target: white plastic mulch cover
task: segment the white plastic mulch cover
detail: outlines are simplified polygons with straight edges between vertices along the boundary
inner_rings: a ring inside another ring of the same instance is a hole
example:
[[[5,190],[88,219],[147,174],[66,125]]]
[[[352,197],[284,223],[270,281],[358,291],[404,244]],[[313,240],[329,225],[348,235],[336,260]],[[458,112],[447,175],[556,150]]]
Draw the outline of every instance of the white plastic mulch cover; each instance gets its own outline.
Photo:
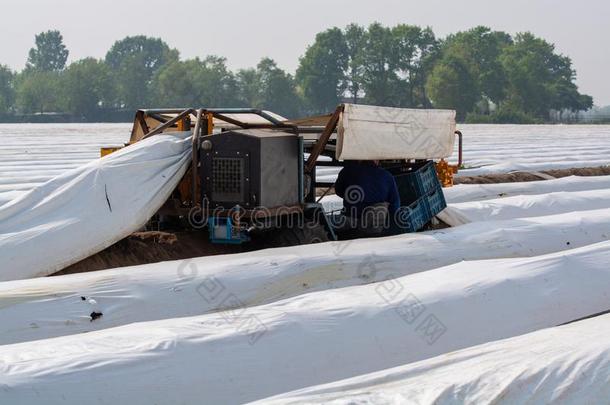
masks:
[[[455,110],[432,110],[396,108],[349,104],[345,104],[338,128],[338,136],[336,157],[340,160],[403,159],[432,159],[447,158],[453,153],[455,136]]]
[[[480,201],[517,196],[518,195],[537,195],[564,191],[569,192],[610,189],[610,176],[592,176],[588,177],[574,176],[568,176],[551,180],[509,183],[475,184],[459,184],[442,190],[448,203],[458,203]],[[577,207],[581,210],[585,207]],[[332,201],[335,205],[339,203]]]
[[[426,404],[464,404],[493,403],[516,404],[535,403],[542,404],[559,403],[563,404],[608,403],[610,395],[610,315],[605,315],[563,326],[543,330],[513,338],[473,347],[420,362],[332,383],[308,388],[261,401],[266,404],[328,403],[339,404],[390,404],[403,403]]]
[[[164,403],[243,403],[318,384],[327,383],[418,361],[452,351],[553,326],[606,310],[610,291],[610,243],[606,242],[564,252],[524,259],[501,259],[466,262],[372,284],[314,292],[259,306],[242,306],[238,293],[212,276],[198,286],[201,303],[218,302],[224,309],[205,315],[129,324],[119,327],[50,339],[0,346],[0,403],[39,403],[42,399],[46,404],[81,403],[93,404],[124,403],[135,404]],[[178,306],[181,284],[174,288]],[[607,336],[603,334],[592,337],[598,341]],[[572,363],[568,360],[563,362],[567,371]]]
[[[458,227],[430,232],[409,234],[393,237],[336,242],[227,255],[202,257],[183,261],[173,261],[100,271],[0,283],[0,345],[105,329],[130,323],[198,315],[216,311],[224,302],[225,296],[215,300],[205,300],[202,296],[206,286],[218,285],[235,295],[244,306],[260,305],[314,291],[372,283],[425,271],[467,260],[533,256],[575,248],[610,239],[610,209],[578,212],[552,216],[501,221],[476,222]],[[94,310],[104,315],[92,322],[90,315]]]
[[[595,190],[571,191],[554,192],[545,194],[533,195],[518,195],[504,198],[449,204],[446,209],[437,215],[439,219],[452,226],[457,226],[471,222],[499,220],[532,217],[565,213],[582,210],[593,210],[610,208],[610,190],[603,189]]]
[[[0,281],[20,279],[48,275],[100,251],[142,227],[167,199],[183,175],[190,159],[190,132],[176,132],[169,135],[160,135],[152,137],[65,173],[35,188],[26,194],[0,207]]]

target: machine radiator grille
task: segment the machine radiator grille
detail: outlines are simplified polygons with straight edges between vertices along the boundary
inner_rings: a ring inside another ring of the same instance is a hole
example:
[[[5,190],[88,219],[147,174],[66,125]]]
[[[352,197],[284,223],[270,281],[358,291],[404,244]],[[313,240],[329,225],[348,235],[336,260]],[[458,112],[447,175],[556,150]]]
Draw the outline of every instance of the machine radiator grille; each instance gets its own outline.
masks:
[[[243,182],[244,172],[244,161],[242,158],[228,157],[215,157],[212,161],[212,200],[219,202],[242,202],[244,199],[244,186]]]

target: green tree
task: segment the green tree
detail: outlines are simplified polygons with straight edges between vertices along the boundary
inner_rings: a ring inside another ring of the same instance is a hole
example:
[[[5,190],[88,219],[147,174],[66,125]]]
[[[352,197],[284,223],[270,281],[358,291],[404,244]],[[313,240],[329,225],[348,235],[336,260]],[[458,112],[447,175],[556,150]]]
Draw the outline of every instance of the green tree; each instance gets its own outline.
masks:
[[[392,30],[377,23],[373,23],[368,28],[368,32],[363,50],[362,61],[363,65],[362,80],[362,87],[364,90],[366,103],[384,106],[390,106],[397,105],[397,97],[400,91],[396,86],[399,84],[399,79],[396,73],[398,62],[398,57],[396,45],[392,34]]]
[[[171,62],[161,68],[155,78],[152,87],[154,88],[159,105],[177,107],[183,106],[184,107],[190,106],[197,107],[201,105],[200,101],[202,97],[199,93],[200,91],[197,80],[203,65],[199,59],[192,60]]]
[[[15,75],[11,69],[4,65],[0,65],[0,114],[6,114],[12,109],[14,101],[15,94],[14,85],[14,79]]]
[[[437,63],[428,77],[426,87],[435,108],[439,108],[456,109],[457,120],[463,120],[468,112],[472,111],[478,97],[475,81],[462,59],[451,56],[447,56]]]
[[[35,47],[30,49],[26,68],[45,72],[58,71],[64,69],[69,52],[63,43],[63,38],[60,32],[56,30],[51,30],[41,33],[35,36]]]
[[[367,39],[366,37],[367,31],[362,27],[356,24],[351,24],[346,27],[344,34],[345,41],[347,52],[347,63],[348,69],[346,73],[347,84],[347,88],[353,103],[357,103],[361,95],[362,79],[364,70],[363,59],[363,49]]]
[[[240,105],[246,107],[256,107],[262,105],[261,85],[258,73],[255,68],[249,68],[247,69],[241,69],[237,72],[236,77],[239,99],[240,97]]]
[[[59,76],[58,72],[30,71],[26,70],[18,76],[16,90],[17,104],[21,111],[28,113],[43,113],[53,111],[57,109],[59,96]]]
[[[342,100],[346,87],[346,79],[345,72],[348,66],[348,51],[344,36],[341,30],[335,27],[317,34],[314,43],[308,47],[303,57],[301,57],[299,66],[296,73],[296,80],[311,111],[317,113],[327,112],[334,109]]]
[[[114,73],[114,77],[117,93],[117,105],[121,107],[134,108],[140,108],[150,103],[151,82],[158,70],[166,64],[179,59],[179,54],[177,50],[169,48],[167,44],[160,39],[141,36],[127,37],[114,43],[106,55],[105,61]]]
[[[239,99],[237,83],[234,74],[230,71],[226,65],[226,58],[215,56],[208,56],[203,61],[203,68],[202,75],[199,79],[199,84],[203,96],[201,101],[204,105],[208,105],[216,107],[223,107],[235,105]]]
[[[399,91],[396,97],[396,105],[403,107],[420,107],[429,105],[425,91],[425,83],[427,72],[426,60],[435,49],[437,44],[434,34],[430,28],[423,29],[417,26],[400,24],[391,29],[393,45],[396,54],[395,73],[398,80],[397,87]]]
[[[281,70],[272,59],[264,58],[258,64],[256,69],[246,69],[240,70],[237,74],[237,85],[242,105],[257,108],[266,109],[287,117],[293,118],[302,113],[302,102],[297,92],[295,82],[292,76]]]
[[[260,107],[273,111],[290,118],[296,118],[301,112],[301,100],[297,94],[295,81],[291,75],[278,68],[275,62],[271,59],[267,58],[263,58],[257,65],[257,71],[261,86],[261,102]]]
[[[61,90],[62,100],[65,110],[73,114],[80,115],[90,119],[95,117],[101,107],[107,106],[113,92],[110,70],[104,62],[91,58],[85,58],[69,65],[63,73],[61,77]]]
[[[512,39],[509,34],[497,31],[491,31],[488,27],[479,26],[469,30],[451,35],[446,39],[441,53],[463,60],[461,61],[468,69],[474,78],[477,89],[481,97],[498,104],[505,98],[508,82],[505,71],[499,58],[504,49],[512,44]]]
[[[413,107],[433,108],[426,91],[427,76],[431,72],[439,52],[438,52],[440,41],[438,40],[430,27],[427,27],[421,30],[417,43],[417,51],[418,57],[414,64],[415,70],[415,75],[413,79],[414,94]]]
[[[235,77],[227,68],[225,58],[209,56],[202,60],[198,58],[185,61],[175,61],[163,67],[156,76],[153,85],[157,93],[157,100],[164,105],[173,106],[189,106],[222,107],[234,105],[238,102],[238,89]]]
[[[556,53],[553,45],[542,39],[536,37],[530,33],[521,33],[516,35],[514,45],[504,48],[500,56],[500,60],[508,78],[507,100],[522,111],[537,117],[548,118],[550,109],[560,110],[565,109],[575,110],[591,108],[592,99],[579,93],[575,84],[575,73],[572,67],[570,58]]]

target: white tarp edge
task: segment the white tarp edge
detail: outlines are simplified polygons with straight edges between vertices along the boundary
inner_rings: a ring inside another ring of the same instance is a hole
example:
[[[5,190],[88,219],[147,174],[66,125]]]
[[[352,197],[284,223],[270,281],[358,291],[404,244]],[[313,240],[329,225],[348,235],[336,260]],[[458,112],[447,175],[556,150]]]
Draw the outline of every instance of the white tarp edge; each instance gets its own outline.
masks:
[[[455,110],[438,110],[408,109],[350,104],[346,104],[339,123],[336,158],[340,160],[403,159],[432,159],[447,158],[453,153],[455,136]]]
[[[512,338],[473,347],[419,362],[328,384],[312,387],[260,401],[265,404],[395,404],[399,403],[447,405],[468,404],[549,404],[553,403],[570,404],[595,404],[608,403],[610,390],[610,315],[605,315],[563,326],[551,328]]]
[[[131,146],[67,172],[35,188],[26,194],[0,207],[0,281],[29,278],[51,274],[100,251],[142,227],[167,199],[186,170],[190,157],[190,132],[175,132],[168,135],[154,136]]]
[[[610,189],[610,176],[592,176],[588,177],[574,176],[565,177],[549,180],[525,182],[482,184],[459,184],[442,190],[448,203],[456,203],[480,201],[501,198],[512,197],[518,195],[538,195],[548,193],[564,191],[569,192],[605,189]]]
[[[586,209],[589,210],[610,208],[610,190],[606,189],[599,190],[565,191],[536,195],[516,196],[486,200],[449,204],[446,209],[438,214],[438,218],[451,226],[456,226],[472,222],[510,219],[517,218],[534,217],[544,215],[551,215]]]
[[[570,251],[523,259],[507,259],[464,262],[383,282],[311,293],[256,307],[241,306],[239,295],[211,278],[200,286],[201,301],[215,301],[225,309],[220,312],[201,316],[131,324],[115,328],[50,339],[0,346],[0,404],[35,404],[44,399],[45,404],[85,403],[90,404],[210,403],[235,404],[259,399],[305,387],[339,380],[410,363],[474,345],[527,333],[607,310],[610,291],[610,243],[606,242]]]

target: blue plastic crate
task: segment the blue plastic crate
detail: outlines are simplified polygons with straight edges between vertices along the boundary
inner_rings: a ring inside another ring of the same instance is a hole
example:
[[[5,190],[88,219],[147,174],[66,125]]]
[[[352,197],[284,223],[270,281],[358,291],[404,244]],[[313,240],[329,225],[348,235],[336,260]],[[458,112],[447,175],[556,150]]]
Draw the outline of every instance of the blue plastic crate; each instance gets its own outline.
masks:
[[[436,172],[433,161],[425,161],[427,162],[413,164],[409,167],[410,171],[406,173],[412,186],[417,192],[419,196],[423,196],[435,189],[437,185],[440,185]]]
[[[446,208],[447,205],[442,188],[440,184],[435,188],[427,193],[426,197],[428,205],[430,212],[430,216],[432,217],[436,215]]]
[[[231,219],[227,217],[208,217],[208,226],[209,238],[212,243],[231,244],[240,244],[249,241],[250,239],[247,235],[234,225]]]
[[[428,204],[427,198],[424,196],[407,206],[401,207],[397,213],[395,219],[396,225],[400,232],[408,233],[409,232],[415,232],[423,228],[430,220],[432,218]]]
[[[439,181],[432,161],[428,161],[423,163],[417,163],[405,168],[401,168],[397,171],[391,170],[395,176],[401,199],[402,205],[408,205],[441,186]]]
[[[427,194],[441,186],[440,182],[437,175],[436,170],[432,161],[429,161],[416,171],[419,178],[419,183],[421,184],[422,194]]]
[[[395,176],[395,179],[399,193],[401,202],[402,205],[407,206],[416,201],[423,196],[420,190],[417,186],[418,183],[416,179],[417,173],[411,172],[407,172]]]

